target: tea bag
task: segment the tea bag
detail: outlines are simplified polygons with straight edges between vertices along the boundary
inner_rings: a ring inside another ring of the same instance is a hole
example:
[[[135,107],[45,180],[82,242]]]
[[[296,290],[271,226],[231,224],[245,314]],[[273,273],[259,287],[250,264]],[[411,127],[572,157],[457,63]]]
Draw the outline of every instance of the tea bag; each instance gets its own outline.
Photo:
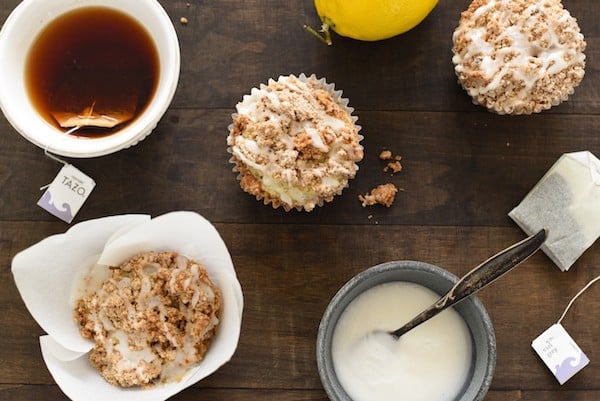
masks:
[[[62,128],[85,127],[91,127],[112,128],[133,118],[135,111],[135,103],[132,103],[128,109],[114,110],[106,111],[102,112],[94,110],[95,102],[90,106],[86,107],[79,113],[64,111],[57,111],[52,113],[53,116]]]
[[[586,249],[591,246],[600,235],[600,160],[589,151],[578,152],[563,154],[526,196],[519,205],[509,212],[509,216],[529,235],[534,233],[545,227],[549,227],[549,234],[545,243],[541,248],[552,261],[563,271],[567,271]]]
[[[86,75],[80,74],[80,81],[65,80],[54,88],[54,100],[51,114],[62,128],[74,128],[83,129],[87,127],[112,128],[130,120],[135,116],[138,100],[138,89],[128,81],[129,75],[119,74],[116,70],[112,74],[91,70]],[[114,86],[121,88],[115,96]]]

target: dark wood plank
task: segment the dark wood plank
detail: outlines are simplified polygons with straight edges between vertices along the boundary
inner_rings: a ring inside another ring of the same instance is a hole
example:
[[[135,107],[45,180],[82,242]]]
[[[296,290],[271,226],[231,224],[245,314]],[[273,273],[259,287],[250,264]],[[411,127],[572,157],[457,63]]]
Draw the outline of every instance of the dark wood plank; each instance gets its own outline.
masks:
[[[328,401],[327,394],[322,390],[276,390],[232,389],[214,389],[195,386],[187,389],[171,398],[172,401],[245,401],[249,399],[258,399],[266,401]],[[484,400],[489,401],[531,401],[540,400],[567,401],[596,401],[600,395],[597,390],[586,391],[566,390],[553,392],[532,390],[528,391],[516,390],[512,391],[490,390]],[[28,400],[35,401],[49,399],[57,401],[62,400],[69,400],[60,391],[57,386],[47,385],[29,385],[25,386],[0,386],[0,395],[4,401],[15,401]]]
[[[537,116],[512,118],[488,113],[358,112],[364,138],[365,156],[357,176],[335,201],[310,213],[275,211],[241,191],[233,173],[226,148],[227,127],[231,121],[229,109],[203,110],[174,110],[169,111],[154,133],[135,147],[104,157],[72,162],[96,180],[97,186],[78,216],[77,221],[114,213],[145,212],[156,214],[178,209],[196,209],[215,222],[267,222],[345,224],[391,224],[512,226],[507,214],[528,192],[562,153],[587,149],[600,155],[600,138],[595,127],[600,125],[600,117],[545,114]],[[0,149],[0,183],[4,189],[0,202],[0,219],[21,220],[51,220],[55,219],[35,205],[41,194],[37,188],[51,182],[61,165],[44,157],[43,152],[2,125],[7,135],[3,141],[6,145]],[[357,196],[388,180],[402,189],[393,208],[374,207],[363,209]],[[380,151],[387,148],[402,156],[403,171],[392,176],[383,172],[384,163],[378,158]]]
[[[302,30],[305,23],[318,27],[319,21],[311,1],[249,0],[240,8],[237,1],[222,1],[192,2],[189,8],[184,1],[162,2],[176,28],[181,43],[182,61],[181,79],[174,102],[174,107],[199,108],[231,107],[250,88],[277,76],[293,73],[315,73],[335,83],[363,110],[409,110],[478,111],[464,91],[457,85],[451,60],[452,34],[458,22],[460,14],[470,3],[466,0],[440,3],[422,24],[407,33],[385,41],[367,43],[336,36],[334,45],[329,48]],[[582,1],[565,1],[565,5],[578,20],[588,43],[586,54],[588,62],[585,79],[569,102],[554,109],[549,113],[597,113],[600,107],[596,94],[600,79],[593,62],[599,57],[597,43],[599,31],[596,22],[600,15],[592,0]],[[1,4],[5,19],[9,12],[18,2],[14,0],[3,0]],[[183,15],[190,21],[184,26],[178,20]]]
[[[457,25],[461,13],[471,1],[466,0],[441,2],[421,25],[405,34],[385,41],[369,43],[352,40],[335,35],[333,46],[327,47],[301,29],[306,22],[317,28],[320,23],[311,1],[282,2],[275,0],[253,0],[244,2],[244,7],[238,7],[237,2],[236,1],[203,2],[186,9],[182,1],[164,5],[177,22],[179,15],[185,15],[190,22],[185,26],[176,25],[182,44],[182,78],[174,106],[197,107],[228,107],[238,101],[247,90],[270,78],[293,73],[314,73],[336,83],[353,101],[356,107],[367,110],[451,110],[476,111],[469,98],[457,84],[451,60],[452,34]],[[588,43],[587,52],[588,66],[585,79],[569,102],[553,110],[552,113],[597,113],[600,107],[596,94],[600,79],[593,62],[599,57],[597,42],[599,32],[596,22],[600,16],[596,7],[589,1],[564,1],[565,5],[578,20]]]
[[[312,389],[320,387],[315,360],[315,339],[320,318],[329,300],[342,285],[355,274],[370,266],[390,260],[409,259],[425,261],[441,266],[460,276],[486,258],[521,238],[522,234],[514,228],[406,227],[402,229],[389,226],[320,226],[317,234],[313,225],[245,225],[241,231],[238,225],[218,224],[218,228],[230,249],[245,296],[244,322],[239,347],[232,361],[205,381],[207,386],[223,388],[279,388]],[[586,253],[568,273],[562,273],[540,252],[518,269],[482,292],[480,297],[486,306],[495,326],[498,343],[498,361],[493,386],[500,389],[554,389],[555,381],[530,348],[531,341],[557,319],[570,298],[594,275],[594,262],[600,255],[600,249],[596,248]],[[0,296],[0,303],[6,311],[0,317],[0,331],[5,333],[5,346],[0,349],[0,360],[19,361],[16,366],[0,364],[0,377],[7,383],[52,383],[40,358],[37,337],[42,332],[28,315],[14,287],[9,270],[4,269],[1,277],[5,290]],[[564,324],[592,360],[599,359],[595,338],[597,324],[586,311],[600,308],[599,287],[593,287],[565,318]],[[55,224],[23,223],[3,224],[2,241],[13,252],[56,230]],[[597,389],[598,366],[591,364],[568,383],[576,389]],[[2,255],[2,265],[8,266],[10,261],[6,255]]]

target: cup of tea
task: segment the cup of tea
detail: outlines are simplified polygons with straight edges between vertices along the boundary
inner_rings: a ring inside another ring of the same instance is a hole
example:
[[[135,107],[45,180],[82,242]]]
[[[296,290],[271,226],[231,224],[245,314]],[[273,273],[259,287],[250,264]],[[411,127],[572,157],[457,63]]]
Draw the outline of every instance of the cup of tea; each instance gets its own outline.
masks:
[[[11,125],[25,138],[39,147],[52,153],[69,157],[94,157],[109,154],[136,144],[150,134],[170,105],[178,83],[180,68],[180,54],[177,36],[169,16],[157,0],[24,0],[12,11],[0,32],[0,108]]]

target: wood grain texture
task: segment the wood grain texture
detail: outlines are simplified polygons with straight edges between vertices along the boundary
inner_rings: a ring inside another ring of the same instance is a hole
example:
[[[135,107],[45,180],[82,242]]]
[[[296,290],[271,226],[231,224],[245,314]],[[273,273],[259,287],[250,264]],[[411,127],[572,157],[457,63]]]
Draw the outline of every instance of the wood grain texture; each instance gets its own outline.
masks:
[[[74,222],[113,214],[142,213],[157,215],[174,210],[195,210],[214,223],[230,250],[244,293],[245,303],[240,343],[232,360],[208,378],[171,399],[176,400],[327,400],[316,370],[315,343],[320,318],[331,297],[351,277],[366,268],[386,261],[406,259],[430,262],[460,276],[491,255],[525,236],[507,216],[562,153],[587,149],[600,156],[600,74],[600,5],[594,0],[564,0],[564,4],[578,20],[588,43],[586,77],[568,102],[536,116],[500,117],[475,106],[456,82],[451,61],[451,34],[469,0],[442,1],[422,24],[406,34],[385,41],[367,43],[334,36],[334,45],[328,48],[302,30],[303,23],[319,25],[311,0],[189,1],[161,1],[172,20],[180,40],[182,61],[180,82],[172,105],[153,133],[137,146],[108,156],[70,161],[95,179],[98,185]],[[362,128],[365,156],[357,176],[336,200],[310,213],[286,212],[262,205],[239,188],[226,147],[227,128],[236,104],[253,87],[281,75],[305,72],[328,78],[348,97]],[[591,364],[561,387],[531,349],[531,341],[559,317],[570,298],[593,277],[599,275],[600,247],[595,243],[567,273],[563,273],[541,252],[479,294],[493,322],[498,343],[496,374],[486,401],[599,401],[600,353],[597,340],[600,324],[594,311],[600,310],[600,285],[590,288],[562,322],[591,360]],[[66,400],[47,370],[40,355],[38,337],[44,333],[29,314],[15,286],[10,269],[11,259],[20,251],[50,235],[63,232],[69,227],[36,206],[40,187],[50,182],[61,167],[24,139],[0,115],[0,400]],[[362,207],[357,196],[388,180],[402,189],[392,207]],[[403,171],[390,176],[377,156],[385,148],[402,157]],[[0,21],[5,21],[18,0],[0,0]],[[189,19],[185,26],[179,22],[180,16]]]
[[[245,295],[245,308],[240,345],[232,361],[202,383],[208,387],[237,388],[315,389],[320,387],[315,358],[315,339],[320,318],[331,297],[349,278],[370,266],[392,260],[408,259],[424,261],[441,266],[457,275],[462,275],[488,256],[523,237],[516,228],[423,227],[409,226],[400,228],[389,225],[322,225],[317,228],[308,224],[245,224],[241,230],[238,224],[217,224],[217,228],[228,245]],[[498,357],[494,386],[504,389],[551,389],[556,387],[555,381],[530,348],[530,342],[560,315],[569,298],[593,276],[593,261],[600,256],[596,248],[580,259],[568,279],[542,254],[536,254],[522,266],[480,293],[480,297],[494,322],[498,344]],[[41,361],[37,338],[42,332],[25,310],[6,268],[1,278],[6,287],[0,296],[1,303],[7,312],[0,317],[0,332],[9,333],[7,340],[12,346],[1,348],[0,360],[19,361],[16,368],[6,369],[2,376],[9,383],[48,384],[52,382]],[[592,359],[599,356],[594,341],[597,326],[588,324],[587,308],[598,306],[598,286],[585,295],[586,304],[577,304],[563,323]],[[54,232],[56,225],[52,223],[28,223],[18,222],[3,225],[9,251],[16,251],[41,238]],[[575,389],[597,390],[597,369],[591,365],[568,383]],[[8,265],[11,261],[3,254],[2,265]]]
[[[323,390],[269,390],[190,388],[170,399],[178,401],[245,401],[249,399],[258,399],[266,401],[328,401],[327,396]],[[544,391],[501,391],[491,390],[486,397],[486,401],[532,401],[536,400],[571,401],[595,401],[598,393],[587,391],[563,391],[556,393],[552,393]],[[58,401],[69,400],[57,388],[45,385],[39,386],[28,386],[0,387],[0,395],[4,401],[13,401],[50,399]]]
[[[562,153],[587,149],[600,155],[600,137],[593,128],[600,125],[599,116],[544,115],[519,118],[503,117],[489,113],[357,112],[364,136],[365,158],[359,165],[359,172],[348,188],[330,204],[311,213],[290,213],[265,207],[240,190],[226,148],[227,127],[231,122],[231,109],[171,109],[153,133],[135,147],[101,158],[72,161],[98,182],[93,195],[77,217],[77,221],[108,214],[140,211],[155,214],[170,210],[187,208],[199,211],[215,222],[277,222],[343,224],[354,223],[370,224],[367,215],[376,215],[380,224],[459,225],[513,225],[506,216]],[[59,164],[44,157],[43,152],[21,138],[4,122],[1,129],[5,133],[7,145],[0,149],[0,183],[4,191],[0,203],[0,218],[14,220],[54,220],[45,211],[33,206],[42,194],[36,190],[51,181],[60,168]],[[357,196],[388,180],[403,189],[392,209],[362,208]],[[402,156],[403,170],[392,176],[383,172],[385,164],[377,157],[384,148]]]

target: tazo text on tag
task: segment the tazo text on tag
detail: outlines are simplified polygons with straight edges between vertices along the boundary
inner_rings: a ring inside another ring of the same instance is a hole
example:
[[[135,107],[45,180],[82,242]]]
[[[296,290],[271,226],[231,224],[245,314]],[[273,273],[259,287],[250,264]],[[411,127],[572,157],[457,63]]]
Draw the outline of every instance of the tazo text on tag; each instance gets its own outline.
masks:
[[[49,185],[37,204],[44,209],[67,223],[71,222],[95,186],[95,181],[70,164],[66,164],[59,172],[51,184]]]

